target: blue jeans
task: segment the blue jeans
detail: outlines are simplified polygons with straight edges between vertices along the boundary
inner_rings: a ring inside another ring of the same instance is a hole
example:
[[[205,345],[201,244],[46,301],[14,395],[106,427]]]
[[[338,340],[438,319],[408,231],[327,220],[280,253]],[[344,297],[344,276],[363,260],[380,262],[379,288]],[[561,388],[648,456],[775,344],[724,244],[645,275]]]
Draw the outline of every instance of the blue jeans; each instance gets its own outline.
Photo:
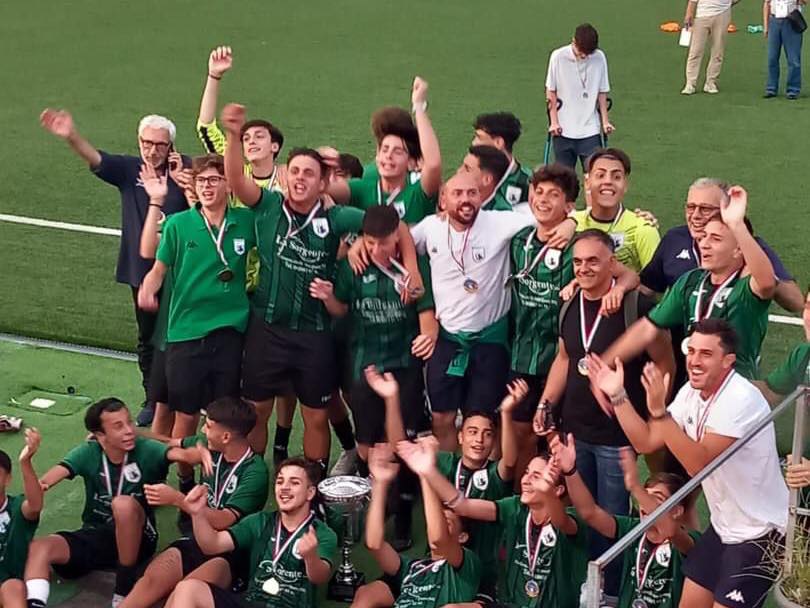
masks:
[[[766,87],[766,93],[778,93],[781,49],[784,48],[787,61],[787,75],[786,94],[791,95],[798,95],[801,88],[801,60],[802,34],[796,32],[787,18],[776,18],[770,15],[768,29],[768,77]]]
[[[573,139],[562,136],[554,136],[553,141],[554,154],[556,162],[575,169],[578,160],[581,164],[583,171],[587,171],[587,162],[589,158],[595,150],[602,146],[602,139],[599,134],[582,139]]]
[[[576,439],[577,460],[576,466],[580,476],[599,506],[613,515],[629,515],[629,496],[624,484],[624,478],[620,463],[620,447],[595,445]],[[605,570],[604,592],[609,595],[618,595],[620,583],[622,562],[617,559]],[[616,542],[616,539],[607,539],[596,533],[591,533],[589,547],[592,559],[596,558]]]

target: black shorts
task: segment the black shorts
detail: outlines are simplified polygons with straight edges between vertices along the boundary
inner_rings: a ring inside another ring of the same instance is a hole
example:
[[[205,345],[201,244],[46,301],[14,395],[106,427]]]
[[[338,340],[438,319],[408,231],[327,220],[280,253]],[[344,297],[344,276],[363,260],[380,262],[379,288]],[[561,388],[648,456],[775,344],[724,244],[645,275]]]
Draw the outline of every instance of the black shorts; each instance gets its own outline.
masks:
[[[200,339],[168,344],[166,356],[166,373],[169,387],[168,394],[170,408],[175,411],[191,415],[196,414],[213,400],[227,396],[238,397],[240,392],[240,375],[243,341],[243,335],[233,328],[221,328]]]
[[[748,608],[757,608],[763,605],[774,582],[779,574],[781,559],[784,548],[784,537],[775,530],[760,538],[733,544],[724,544],[711,525],[689,553],[683,567],[684,576],[700,586],[713,592],[715,602],[733,608],[744,606]]]
[[[425,398],[423,369],[421,365],[414,365],[408,368],[389,370],[399,384],[400,398],[400,407],[405,433],[410,438],[414,438],[420,433],[430,429],[431,421]],[[357,442],[366,445],[373,445],[385,439],[385,403],[367,384],[365,376],[361,376],[354,384],[351,390],[351,405]]]
[[[230,590],[226,590],[218,587],[212,583],[207,583],[213,597],[213,602],[214,608],[250,608],[250,603],[243,600],[240,595]]]
[[[81,577],[92,571],[114,569],[118,564],[118,556],[114,524],[96,528],[84,528],[74,531],[57,532],[56,534],[63,537],[69,546],[70,558],[66,564],[54,564],[53,569],[60,577],[68,579]],[[141,540],[138,558],[138,564],[143,564],[154,554],[157,544],[157,536],[151,523],[147,522]]]
[[[291,382],[295,394],[303,406],[319,409],[326,408],[337,385],[337,367],[334,342],[331,332],[316,332],[296,331],[277,325],[270,324],[252,314],[245,338],[245,351],[242,372],[242,397],[252,401],[265,401],[277,396],[287,394]]]
[[[351,331],[350,320],[347,315],[346,317],[335,319],[332,326],[335,345],[335,349],[338,372],[338,377],[339,387],[345,396],[349,396],[353,383],[353,359],[351,351]]]
[[[166,351],[155,348],[153,359],[150,369],[150,374],[148,382],[147,401],[152,404],[161,403],[167,404],[169,399],[166,369]]]
[[[513,412],[513,421],[527,423],[532,422],[545,386],[547,380],[546,376],[542,376],[526,374],[510,370],[508,382],[510,383],[516,379],[523,379],[528,385],[529,391],[525,399],[517,406]]]
[[[223,559],[228,563],[233,579],[236,579],[242,576],[247,565],[243,552],[235,551],[224,554],[212,556],[204,553],[193,538],[183,537],[171,543],[167,549],[175,548],[180,552],[182,563],[182,573],[184,577],[208,561],[218,557]]]
[[[459,350],[459,345],[439,335],[433,355],[427,362],[427,389],[431,410],[438,413],[454,412],[459,410],[463,412],[474,411],[494,412],[505,395],[510,362],[509,351],[500,344],[480,343],[474,345],[470,353],[468,366],[464,377],[448,376],[446,370]]]

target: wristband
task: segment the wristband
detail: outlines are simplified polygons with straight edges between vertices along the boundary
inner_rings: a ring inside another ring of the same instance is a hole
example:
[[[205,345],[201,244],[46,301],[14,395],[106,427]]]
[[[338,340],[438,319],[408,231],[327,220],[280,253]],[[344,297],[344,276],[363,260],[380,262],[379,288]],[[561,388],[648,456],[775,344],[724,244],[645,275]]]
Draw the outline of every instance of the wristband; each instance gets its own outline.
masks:
[[[625,389],[622,389],[620,393],[609,397],[610,403],[611,406],[616,407],[628,400],[628,395]]]
[[[428,101],[424,101],[420,103],[413,103],[412,108],[412,113],[415,114],[426,111],[428,107]]]
[[[565,471],[561,473],[565,477],[569,477],[577,473],[577,468],[575,464],[569,471]]]
[[[160,209],[164,208],[162,204],[152,203],[148,203],[149,208],[150,207],[155,207]]]
[[[551,403],[547,400],[541,400],[537,406],[537,410],[541,410],[550,409],[551,407]]]
[[[651,413],[650,418],[653,420],[662,420],[668,418],[670,414],[668,410],[663,410],[665,411],[661,414],[657,415]]]
[[[219,81],[222,79],[222,76],[215,76],[209,72],[208,75],[208,77],[213,79]]]

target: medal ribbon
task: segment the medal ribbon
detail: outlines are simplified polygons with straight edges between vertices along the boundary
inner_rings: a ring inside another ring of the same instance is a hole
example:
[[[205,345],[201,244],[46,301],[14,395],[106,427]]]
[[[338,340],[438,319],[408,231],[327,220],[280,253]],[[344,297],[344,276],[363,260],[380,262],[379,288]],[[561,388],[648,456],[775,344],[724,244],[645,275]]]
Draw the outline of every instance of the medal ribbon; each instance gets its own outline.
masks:
[[[262,189],[271,190],[276,183],[278,169],[278,166],[274,164],[274,169],[267,183]],[[255,175],[251,169],[251,177],[254,181],[257,179]]]
[[[314,513],[310,512],[308,516],[290,535],[281,547],[279,547],[281,536],[281,516],[279,512],[277,516],[276,537],[273,550],[272,564],[274,571],[276,565],[287,549],[290,544],[306,525],[307,526],[314,517]]]
[[[222,243],[224,236],[227,217],[227,207],[225,214],[223,217],[222,225],[217,235],[215,237],[211,224],[203,211],[200,211],[209,235],[213,242],[218,255],[223,265],[227,268],[228,264],[223,252]]]
[[[289,209],[286,201],[282,204],[282,208],[288,223],[287,233],[283,240],[286,241],[303,231],[313,220],[315,215],[321,209],[321,201],[319,200],[310,211],[303,224],[299,226]]]
[[[531,533],[533,526],[531,513],[528,513],[526,520],[526,546],[529,570],[529,576],[534,579],[534,573],[542,542],[542,534],[543,530],[548,523],[543,524],[541,527],[540,534],[538,535],[537,544],[533,551],[531,547]]]
[[[382,191],[381,180],[377,180],[377,201],[378,205],[384,205],[389,206],[393,203],[396,196],[400,193],[402,189],[398,187],[393,190],[387,197],[383,204]]]
[[[545,256],[550,247],[548,244],[544,245],[532,261],[530,265],[528,261],[528,253],[531,247],[531,242],[535,235],[535,231],[532,231],[528,236],[527,240],[524,246],[524,263],[523,268],[516,276],[516,278],[522,278],[528,276],[536,267]]]
[[[640,594],[646,582],[653,558],[659,546],[652,543],[649,544],[651,545],[649,556],[643,568],[641,566],[641,559],[646,540],[646,537],[643,537],[638,548],[636,560],[636,571],[637,593]]]
[[[483,201],[480,208],[484,207],[492,201],[497,194],[501,187],[516,168],[516,163],[514,159],[512,159],[506,171],[499,181],[496,185],[493,191],[487,199]]]
[[[451,257],[463,275],[466,276],[464,260],[464,254],[468,244],[470,230],[469,226],[465,231],[462,246],[460,253],[460,259],[457,259],[453,250],[450,221],[448,219],[448,230],[447,234],[448,240],[448,247]]]
[[[253,454],[252,450],[249,446],[245,452],[229,471],[221,487],[219,485],[219,478],[220,466],[225,456],[221,453],[216,465],[214,483],[214,490],[215,508],[219,508],[221,504],[221,501],[229,482],[243,462]]]
[[[580,290],[579,297],[580,329],[582,342],[586,355],[590,352],[590,347],[597,332],[599,326],[603,317],[597,313],[597,315],[589,332],[586,328],[586,325],[583,290]],[[615,277],[611,282],[611,289],[615,286],[616,282]]]
[[[705,426],[711,408],[719,397],[730,381],[735,372],[734,373],[733,367],[726,375],[719,387],[712,393],[700,418],[696,427],[697,441],[701,440],[705,430]],[[697,394],[699,399],[699,391]]]
[[[700,284],[697,294],[693,315],[693,322],[696,323],[703,319],[710,317],[712,311],[724,289],[739,276],[741,270],[737,270],[724,280],[715,290],[709,302],[707,311],[703,312],[703,299],[704,289],[706,282],[710,277],[710,273],[707,272]]]
[[[469,497],[471,491],[472,485],[472,471],[467,481],[466,487],[462,488],[461,480],[462,462],[463,461],[459,460],[456,471],[455,476],[454,484],[457,489],[464,491],[465,497]]]
[[[435,561],[428,558],[426,561],[426,565],[420,568],[416,572],[411,572],[403,579],[402,583],[403,585],[410,580],[419,576],[426,571],[433,567],[436,563],[443,564],[446,560],[443,559]],[[418,565],[422,560],[420,560],[411,564],[411,569]]]
[[[115,495],[113,495],[112,488],[112,484],[109,466],[106,455],[102,450],[102,463],[108,494],[111,499],[117,496],[121,495],[124,478],[124,469],[128,462],[128,453],[125,452],[120,471],[118,482],[117,491]]]

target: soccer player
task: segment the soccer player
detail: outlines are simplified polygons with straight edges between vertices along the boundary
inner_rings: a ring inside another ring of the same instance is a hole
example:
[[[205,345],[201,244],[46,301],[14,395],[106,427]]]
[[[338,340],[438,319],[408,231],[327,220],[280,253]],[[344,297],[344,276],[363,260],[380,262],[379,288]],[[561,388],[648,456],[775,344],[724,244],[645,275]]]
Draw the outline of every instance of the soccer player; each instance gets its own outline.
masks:
[[[255,425],[256,415],[254,407],[239,399],[224,397],[206,406],[206,417],[202,436],[194,436],[170,442],[173,447],[191,447],[203,445],[202,449],[211,471],[203,474],[200,481],[207,488],[207,503],[201,512],[215,530],[225,530],[243,518],[262,509],[267,499],[269,490],[269,474],[264,459],[250,448],[247,436]],[[178,540],[153,559],[142,576],[121,604],[119,608],[147,608],[167,596],[184,577],[212,558],[202,551],[192,535]],[[170,506],[183,510],[188,509],[184,494],[165,484],[145,485],[146,500],[151,507]],[[237,560],[236,554],[225,554],[225,558],[235,571]]]
[[[552,135],[556,161],[573,168],[580,162],[584,171],[588,171],[587,162],[592,153],[602,145],[601,133],[610,134],[615,130],[608,117],[607,96],[610,89],[606,56],[598,46],[598,31],[589,24],[582,24],[576,28],[572,42],[553,51],[549,60],[546,82],[546,96],[550,114],[549,130]],[[558,101],[562,102],[558,110]]]
[[[739,340],[735,360],[735,369],[746,378],[753,379],[757,377],[757,361],[768,323],[768,306],[777,286],[772,264],[763,250],[750,233],[744,222],[747,206],[747,193],[741,186],[733,186],[721,207],[721,219],[708,222],[705,227],[705,235],[699,242],[701,266],[683,275],[649,314],[637,322],[614,344],[604,354],[605,360],[611,362],[617,357],[623,360],[633,357],[667,328],[679,328],[688,336],[699,321],[708,318],[724,318],[734,327]],[[688,337],[681,342],[682,351],[686,352]],[[744,270],[751,274],[743,277]]]
[[[337,536],[313,511],[320,471],[317,466],[302,459],[292,458],[280,464],[275,477],[275,498],[279,510],[272,512],[261,511],[246,517],[227,530],[217,530],[206,515],[208,489],[200,485],[186,497],[187,508],[192,512],[195,538],[203,552],[212,556],[237,551],[249,554],[248,587],[242,598],[227,589],[233,575],[225,558],[217,558],[214,564],[215,576],[205,576],[199,571],[178,584],[166,605],[167,608],[227,608],[245,605],[279,608],[285,607],[316,608],[316,587],[328,581],[337,552]],[[295,180],[295,166],[290,162],[291,177]]]
[[[399,453],[406,462],[438,495],[441,500],[458,515],[464,518],[495,523],[501,538],[500,545],[506,552],[506,559],[500,563],[495,604],[520,608],[577,608],[579,604],[579,588],[584,579],[587,561],[587,528],[572,510],[567,510],[561,500],[566,490],[559,480],[560,472],[556,463],[541,456],[533,458],[521,479],[520,494],[493,501],[470,498],[447,481],[435,466],[435,454],[426,446],[415,446]]]
[[[520,120],[510,112],[496,112],[478,115],[473,125],[474,129],[473,146],[493,146],[501,151],[507,158],[509,165],[506,177],[500,187],[500,193],[511,206],[528,200],[531,171],[521,165],[513,155],[513,148],[521,134],[522,126]]]
[[[28,608],[43,608],[47,603],[50,589],[49,580],[51,567],[62,578],[76,578],[95,570],[114,568],[117,572],[112,606],[117,606],[132,588],[137,577],[137,567],[152,555],[157,543],[157,530],[153,511],[146,501],[144,486],[164,481],[171,462],[183,462],[190,465],[200,463],[200,452],[195,448],[171,448],[157,441],[137,436],[127,406],[117,398],[105,398],[91,405],[85,414],[85,427],[93,436],[66,454],[60,462],[43,475],[40,481],[43,490],[47,491],[63,480],[82,476],[85,486],[85,500],[81,529],[37,538],[31,543],[25,569]]]
[[[698,322],[688,342],[687,363],[689,383],[683,386],[667,408],[665,400],[669,378],[654,365],[646,365],[643,376],[649,419],[646,423],[632,406],[623,385],[625,378],[620,360],[615,359],[616,370],[594,357],[594,386],[605,394],[634,448],[641,453],[649,453],[666,446],[684,467],[688,475],[695,476],[767,415],[770,409],[760,392],[734,369],[737,336],[731,325],[723,319],[707,318]],[[698,608],[717,606],[761,605],[778,573],[773,556],[781,551],[788,516],[788,491],[781,474],[773,424],[770,424],[705,480],[702,485],[710,513],[711,525],[689,553],[684,566],[685,583],[680,605]]]
[[[142,284],[139,299],[142,308],[154,311],[158,308],[157,295],[168,273],[172,275],[172,289],[168,315],[166,365],[169,407],[175,412],[171,437],[182,438],[196,433],[200,409],[208,402],[226,396],[238,397],[243,339],[249,316],[248,298],[245,290],[247,253],[255,244],[254,219],[252,210],[228,206],[228,189],[222,156],[210,154],[193,159],[192,169],[195,188],[200,202],[199,206],[170,217],[164,226],[154,265]],[[193,470],[178,466],[181,492],[188,492],[194,484]]]
[[[379,179],[373,180],[371,176],[348,181],[337,179],[329,185],[328,193],[338,202],[365,210],[374,205],[392,205],[406,224],[415,224],[435,211],[439,189],[441,185],[442,164],[439,144],[427,113],[427,101],[428,83],[417,76],[413,80],[412,97],[413,121],[408,116],[393,112],[386,115],[389,119],[388,124],[381,124],[373,128],[377,139],[376,164]],[[412,184],[409,179],[409,168],[421,157],[421,178]],[[336,162],[337,158],[331,158],[331,162]]]
[[[11,495],[7,493],[12,474],[12,461],[7,453],[0,449],[0,545],[2,549],[0,556],[0,605],[6,608],[25,606],[26,590],[22,579],[29,547],[36,531],[43,506],[43,492],[32,463],[32,459],[41,444],[41,437],[36,428],[25,428],[25,444],[19,455],[19,460],[23,483],[23,495]]]
[[[602,148],[593,152],[588,161],[588,184],[591,196],[591,208],[576,212],[577,232],[593,228],[606,232],[614,242],[616,259],[625,266],[638,273],[651,261],[660,241],[660,236],[656,228],[649,224],[647,220],[636,212],[624,208],[623,202],[628,188],[628,180],[631,170],[630,158],[621,150],[614,148]]]
[[[693,548],[697,534],[691,534],[683,527],[686,500],[666,513],[632,546],[624,552],[618,608],[633,608],[639,606],[676,608],[679,604],[683,583],[682,563],[687,553]],[[576,452],[574,436],[569,433],[565,445],[557,435],[551,439],[551,447],[554,457],[565,474],[566,487],[572,503],[578,514],[590,528],[615,542],[627,534],[684,485],[684,480],[680,475],[669,473],[654,473],[642,485],[639,479],[635,453],[629,448],[622,449],[621,460],[625,486],[639,505],[639,517],[612,515],[597,505],[576,469]]]
[[[371,449],[372,498],[366,517],[365,543],[393,588],[399,589],[394,607],[440,606],[473,601],[481,574],[480,563],[474,552],[464,546],[468,536],[464,530],[461,518],[448,509],[444,509],[435,492],[423,480],[422,489],[428,543],[430,555],[423,559],[415,559],[396,552],[384,539],[384,518],[386,498],[391,483],[397,475],[399,465],[393,461],[393,452],[388,444],[380,444]],[[398,444],[398,452],[407,460],[406,453],[419,447],[404,440]],[[367,606],[364,596],[372,589],[360,588],[355,598],[354,606]]]
[[[508,174],[509,162],[505,155],[495,147],[486,145],[474,145],[469,147],[468,152],[464,159],[459,171],[468,173],[475,179],[482,199],[481,209],[486,211],[497,210],[512,210],[512,205],[501,192],[501,188]]]
[[[71,114],[63,110],[48,109],[43,111],[40,117],[41,125],[48,131],[67,142],[76,155],[83,159],[95,175],[104,181],[118,188],[121,197],[122,231],[116,274],[116,281],[130,286],[135,307],[135,317],[138,329],[137,344],[138,361],[144,392],[147,398],[149,376],[154,350],[151,340],[156,320],[155,314],[140,308],[137,304],[138,289],[151,266],[151,261],[143,258],[139,254],[140,237],[148,207],[148,197],[138,180],[142,163],[151,164],[159,173],[168,174],[168,156],[174,149],[176,127],[169,119],[156,115],[149,115],[142,118],[137,128],[140,156],[114,155],[97,149],[82,136],[76,128]],[[168,188],[163,211],[168,215],[185,210],[187,206],[181,187],[172,179],[167,181]],[[144,410],[139,415],[138,425],[147,426],[151,423],[154,410],[153,405],[146,398]]]

